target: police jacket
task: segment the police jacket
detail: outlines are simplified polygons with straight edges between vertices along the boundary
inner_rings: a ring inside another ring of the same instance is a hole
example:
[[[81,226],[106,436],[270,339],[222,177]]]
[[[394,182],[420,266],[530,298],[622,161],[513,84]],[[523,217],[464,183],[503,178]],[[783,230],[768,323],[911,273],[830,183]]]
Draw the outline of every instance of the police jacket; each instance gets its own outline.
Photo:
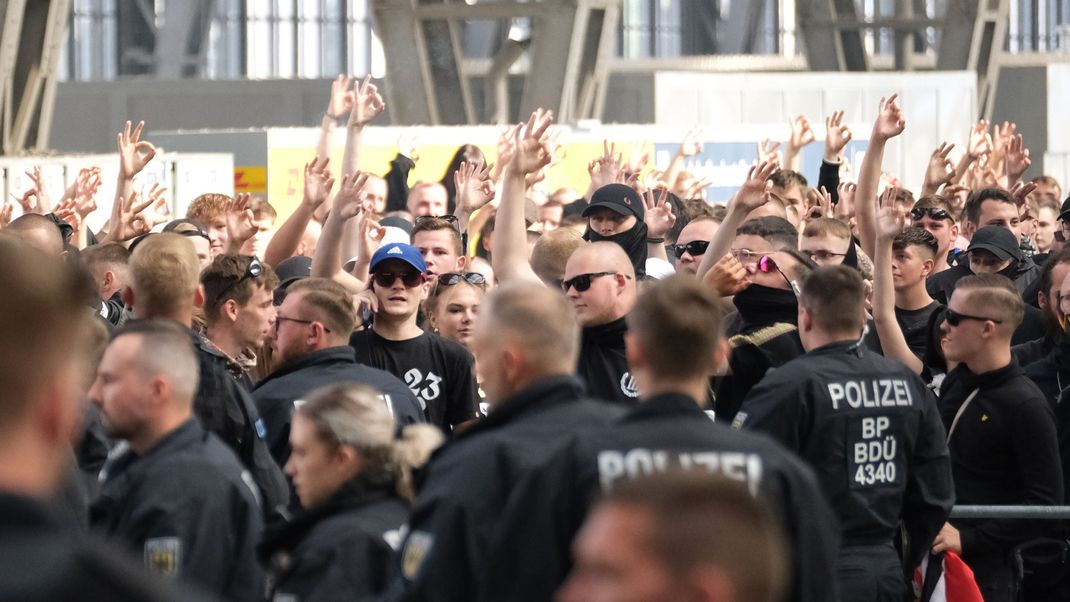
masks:
[[[728,426],[713,422],[693,399],[681,394],[664,394],[647,399],[609,426],[570,437],[565,445],[523,479],[513,491],[487,558],[491,559],[487,600],[548,601],[570,571],[570,544],[599,490],[611,490],[615,484],[657,470],[681,469],[710,470],[743,482],[753,494],[768,503],[786,535],[791,558],[790,600],[827,602],[837,600],[835,569],[839,545],[839,528],[811,470],[781,446],[764,437],[732,430]]]
[[[551,376],[539,380],[493,409],[488,416],[463,431],[436,452],[422,473],[406,539],[401,548],[401,575],[390,591],[389,600],[476,601],[485,583],[491,559],[488,555],[501,511],[518,480],[541,462],[570,435],[583,429],[606,424],[624,412],[619,406],[585,399],[581,382],[570,376]]]
[[[347,345],[318,350],[288,361],[259,383],[251,393],[264,422],[267,441],[272,455],[279,466],[284,466],[290,455],[289,434],[294,401],[323,386],[349,382],[369,385],[378,391],[400,427],[408,424],[425,422],[423,411],[411,390],[390,373],[357,363],[353,349]]]
[[[917,566],[947,518],[954,501],[950,462],[939,412],[934,398],[919,377],[902,364],[871,352],[854,340],[823,345],[771,372],[750,392],[734,422],[735,426],[767,433],[812,465],[840,523],[844,545],[876,545],[891,542],[901,518],[906,526],[913,552],[906,566]]]
[[[638,391],[629,370],[625,355],[624,335],[628,331],[624,317],[609,323],[597,326],[586,327],[582,329],[580,354],[577,366],[577,375],[585,382],[587,392],[596,399],[629,403],[637,401]]]
[[[255,547],[261,536],[262,520],[256,497],[257,491],[248,473],[230,450],[212,434],[205,431],[196,419],[192,418],[158,442],[142,456],[128,450],[104,468],[101,494],[90,510],[90,525],[109,539],[123,543],[143,559],[148,567],[167,576],[175,576],[229,600],[258,600],[262,598],[264,587],[263,574],[257,564]]]
[[[5,569],[0,572],[0,599],[27,602],[66,602],[72,600],[149,601],[167,601],[190,600],[192,593],[173,590],[125,557],[122,552],[74,529],[42,501],[4,492],[0,496],[0,561]]]
[[[983,505],[1057,505],[1063,502],[1062,472],[1054,417],[1050,405],[1035,384],[1025,377],[1020,367],[1013,360],[1007,367],[976,375],[964,364],[949,373],[942,386],[940,401],[941,415],[948,430],[971,393],[977,392],[970,404],[963,410],[948,443],[952,464],[957,503]],[[1005,558],[1012,547],[1033,537],[1051,534],[1051,521],[984,519],[969,520],[957,519],[951,521],[960,532],[964,560],[968,563],[978,558]]]
[[[1070,388],[1070,335],[1060,334],[1051,352],[1046,356],[1025,367],[1022,372],[1037,385],[1049,403],[1055,415],[1056,429],[1063,475],[1064,501],[1070,498],[1070,396],[1065,393],[1066,388]]]
[[[274,527],[267,532],[259,550],[272,575],[272,594],[269,599],[302,602],[345,600],[358,601],[380,594],[392,576],[396,548],[400,537],[399,529],[407,517],[409,504],[396,495],[394,475],[370,475],[363,473],[346,483],[323,505],[299,515],[291,521]]]
[[[250,395],[229,373],[227,367],[228,358],[201,336],[192,330],[188,329],[199,363],[199,381],[193,404],[193,410],[204,429],[213,433],[233,450],[241,462],[250,472],[258,487],[265,516],[270,520],[274,517],[277,508],[285,507],[289,500],[289,487],[280,467],[272,459],[264,438],[263,424]]]

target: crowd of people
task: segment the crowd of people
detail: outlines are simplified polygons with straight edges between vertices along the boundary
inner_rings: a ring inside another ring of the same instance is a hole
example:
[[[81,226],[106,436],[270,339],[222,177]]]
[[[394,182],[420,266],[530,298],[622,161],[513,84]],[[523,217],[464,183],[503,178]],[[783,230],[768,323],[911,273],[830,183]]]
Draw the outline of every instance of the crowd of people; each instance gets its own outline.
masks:
[[[700,133],[689,134],[665,170],[648,169],[645,157],[623,158],[609,141],[590,167],[586,192],[542,187],[558,156],[552,113],[540,109],[502,134],[494,164],[474,145],[461,146],[439,182],[408,182],[418,153],[404,148],[383,176],[360,171],[363,131],[385,107],[374,84],[340,76],[333,84],[316,153],[305,167],[302,202],[280,223],[270,202],[245,195],[204,194],[191,201],[186,216],[172,220],[162,188],[138,189],[139,175],[157,152],[138,122],[119,132],[116,195],[106,227],[96,233],[86,226],[107,169],[85,169],[54,204],[36,171],[17,219],[0,212],[0,271],[9,292],[1,297],[0,505],[4,506],[0,598],[15,600],[119,600],[740,601],[927,600],[941,579],[995,602],[1069,597],[1066,532],[1057,520],[952,517],[953,505],[1059,507],[1070,488],[1070,427],[1061,378],[1070,364],[1070,201],[1050,176],[1024,181],[1031,157],[1014,125],[977,123],[957,164],[950,141],[933,151],[917,195],[881,169],[884,147],[907,128],[896,94],[881,100],[859,173],[851,174],[842,154],[852,135],[840,111],[828,117],[819,180],[813,187],[798,171],[802,148],[818,138],[804,116],[793,120],[785,147],[768,143],[727,205],[708,203],[686,160],[701,151]],[[330,165],[328,144],[336,127],[347,129],[342,166]]]

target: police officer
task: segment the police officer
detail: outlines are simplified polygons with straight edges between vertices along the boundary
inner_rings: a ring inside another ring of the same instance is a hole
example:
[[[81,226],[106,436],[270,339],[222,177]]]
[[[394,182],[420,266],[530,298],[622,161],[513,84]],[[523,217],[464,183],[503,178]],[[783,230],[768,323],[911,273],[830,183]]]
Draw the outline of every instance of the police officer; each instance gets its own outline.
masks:
[[[184,329],[168,321],[144,320],[128,325],[113,338],[100,363],[89,397],[100,407],[109,435],[127,442],[128,449],[103,468],[100,498],[90,508],[90,525],[110,539],[126,545],[144,559],[147,566],[164,575],[179,577],[228,600],[259,600],[263,595],[263,575],[256,562],[255,546],[261,534],[262,522],[254,481],[231,450],[214,435],[205,431],[191,411],[197,384],[197,361]]]
[[[491,409],[488,416],[462,432],[434,456],[425,471],[409,524],[409,532],[401,551],[401,579],[391,591],[391,600],[465,601],[476,600],[488,577],[489,545],[497,529],[502,504],[518,480],[546,457],[567,436],[584,428],[607,423],[623,411],[618,407],[585,399],[581,382],[572,373],[578,352],[580,327],[568,302],[560,293],[535,283],[509,283],[485,296],[471,341]]]
[[[844,600],[901,600],[905,588],[903,569],[914,570],[948,515],[953,502],[950,462],[938,410],[921,379],[903,365],[867,351],[859,341],[866,320],[863,282],[857,271],[841,266],[818,267],[804,282],[799,301],[799,336],[808,353],[767,375],[747,396],[733,426],[765,432],[804,458],[815,470],[840,522],[843,541],[839,564],[839,583]],[[911,548],[901,569],[892,541],[900,520],[904,522]]]
[[[653,285],[642,294],[628,317],[627,357],[641,394],[640,403],[612,425],[577,434],[519,484],[511,496],[489,553],[488,588],[483,600],[548,600],[569,571],[570,545],[594,497],[636,477],[683,468],[720,473],[744,484],[751,494],[769,502],[789,538],[792,600],[837,600],[834,568],[839,537],[832,514],[810,469],[776,443],[711,421],[696,401],[705,397],[708,380],[722,358],[718,350],[721,327],[719,300],[694,279],[676,275]]]

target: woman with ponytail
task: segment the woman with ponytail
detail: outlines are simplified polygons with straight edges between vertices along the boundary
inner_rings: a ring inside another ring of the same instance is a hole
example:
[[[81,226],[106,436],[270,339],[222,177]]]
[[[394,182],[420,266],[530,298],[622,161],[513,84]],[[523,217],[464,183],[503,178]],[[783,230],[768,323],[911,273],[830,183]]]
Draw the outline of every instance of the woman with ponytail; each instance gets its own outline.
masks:
[[[422,465],[444,438],[436,428],[426,425],[409,425],[398,436],[389,405],[369,386],[354,384],[338,384],[320,388],[295,404],[290,435],[292,453],[285,467],[304,510],[291,520],[268,530],[259,551],[272,577],[270,599],[317,600],[355,600],[381,593],[391,579],[402,524],[406,521],[412,496],[412,471]]]

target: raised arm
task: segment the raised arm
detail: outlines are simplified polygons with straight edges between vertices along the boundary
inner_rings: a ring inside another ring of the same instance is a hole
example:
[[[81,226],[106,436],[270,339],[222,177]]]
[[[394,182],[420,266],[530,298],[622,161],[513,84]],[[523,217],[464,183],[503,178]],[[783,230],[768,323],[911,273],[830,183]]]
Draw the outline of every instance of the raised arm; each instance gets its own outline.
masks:
[[[500,203],[493,240],[492,265],[499,282],[518,281],[542,282],[531,268],[528,258],[526,229],[524,219],[525,179],[527,174],[536,172],[551,161],[551,156],[544,140],[546,130],[552,122],[552,113],[539,108],[531,116],[526,125],[517,129],[510,159],[504,168]]]
[[[330,278],[343,285],[353,294],[359,293],[366,287],[364,282],[343,271],[343,261],[341,240],[346,222],[360,214],[362,209],[361,189],[367,179],[367,174],[358,172],[343,177],[340,188],[334,198],[332,208],[328,215],[313,257],[311,276]]]
[[[458,228],[461,233],[473,234],[469,230],[469,221],[473,213],[482,208],[494,198],[494,186],[489,175],[494,166],[471,164],[465,161],[461,163],[459,167],[454,173],[454,179],[456,194],[456,201],[454,214],[458,219]],[[466,255],[468,250],[464,249]]]
[[[697,273],[700,278],[718,261],[728,252],[737,228],[745,221],[747,214],[768,202],[769,178],[779,167],[775,161],[765,161],[751,167],[746,180],[729,201],[726,215],[710,243],[700,265]]]
[[[702,134],[701,129],[696,127],[689,131],[685,136],[677,152],[663,174],[662,179],[669,188],[673,189],[680,174],[683,171],[685,159],[697,155],[703,151]]]
[[[265,252],[264,262],[275,267],[282,261],[292,256],[300,243],[302,237],[317,208],[324,204],[329,195],[335,181],[328,167],[330,158],[317,156],[313,161],[304,167],[304,182],[302,202],[278,229],[272,237]]]
[[[343,175],[349,175],[359,172],[359,157],[362,145],[363,128],[384,110],[385,104],[375,85],[371,83],[371,76],[367,75],[359,87],[355,90],[352,108],[347,126],[346,146],[343,161]],[[351,221],[345,224],[342,240],[342,254],[350,258],[357,253],[358,241],[357,223]]]
[[[135,195],[133,184],[135,176],[140,173],[156,154],[156,148],[150,142],[141,140],[141,136],[144,126],[144,121],[138,122],[137,126],[131,129],[131,121],[126,121],[122,132],[117,134],[117,146],[120,162],[120,166],[111,216],[107,229],[108,234],[113,228],[122,227],[120,222],[123,218],[123,199],[130,200]]]
[[[892,94],[888,99],[882,98],[880,102],[878,116],[874,124],[869,143],[860,168],[855,199],[856,209],[857,231],[863,250],[867,255],[872,256],[875,242],[876,203],[885,147],[888,140],[902,133],[905,127],[905,122],[897,100],[898,94]]]
[[[355,92],[351,89],[353,78],[345,75],[338,75],[331,85],[331,93],[325,110],[322,116],[320,132],[316,147],[316,154],[320,157],[329,157],[331,153],[331,139],[340,119],[347,119],[352,109],[355,96]],[[328,206],[324,203],[316,210],[314,217],[317,221],[324,222]]]
[[[799,115],[789,121],[790,135],[784,154],[784,168],[798,172],[801,171],[801,152],[804,147],[815,141],[816,138],[811,125],[805,115]]]
[[[876,235],[875,252],[873,257],[874,273],[872,304],[874,323],[883,353],[887,357],[899,360],[919,375],[925,367],[909,348],[895,315],[895,297],[892,270],[893,239],[903,228],[905,221],[904,216],[896,214],[894,204],[896,189],[889,187],[882,196],[881,203],[882,207],[876,214]]]
[[[661,188],[655,200],[653,189],[647,189],[642,197],[645,206],[644,217],[648,230],[647,251],[648,257],[656,257],[668,261],[665,245],[665,236],[674,226],[676,222],[676,217],[673,213],[671,204],[667,203],[668,188]]]
[[[240,254],[242,247],[257,231],[252,210],[249,205],[252,196],[248,193],[241,193],[228,203],[225,215],[225,222],[228,234],[227,254]]]
[[[925,173],[923,184],[919,198],[936,194],[942,186],[950,184],[954,181],[955,175],[954,163],[947,157],[955,145],[944,142],[932,152]]]

